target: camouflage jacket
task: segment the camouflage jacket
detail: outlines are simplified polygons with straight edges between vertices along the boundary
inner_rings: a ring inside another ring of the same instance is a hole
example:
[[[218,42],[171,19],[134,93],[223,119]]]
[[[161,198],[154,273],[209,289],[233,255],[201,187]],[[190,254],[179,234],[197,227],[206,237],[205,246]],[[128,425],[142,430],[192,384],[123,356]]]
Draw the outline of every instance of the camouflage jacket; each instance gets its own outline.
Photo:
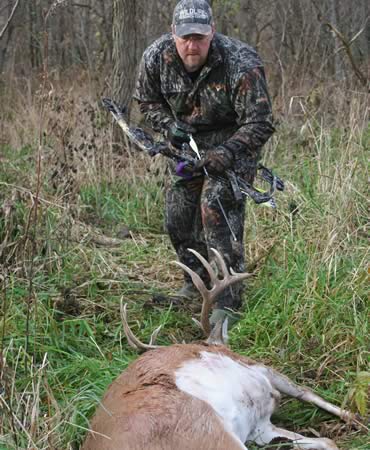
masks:
[[[145,50],[140,65],[134,97],[139,103],[141,112],[154,130],[164,134],[175,120],[180,120],[194,127],[198,131],[192,135],[202,151],[235,140],[240,144],[238,154],[234,154],[235,162],[235,170],[241,174],[257,159],[261,148],[273,133],[271,105],[266,83],[262,62],[253,48],[235,39],[216,33],[210,47],[208,58],[197,79],[193,82],[187,73],[178,55],[172,35],[168,33],[159,38]]]

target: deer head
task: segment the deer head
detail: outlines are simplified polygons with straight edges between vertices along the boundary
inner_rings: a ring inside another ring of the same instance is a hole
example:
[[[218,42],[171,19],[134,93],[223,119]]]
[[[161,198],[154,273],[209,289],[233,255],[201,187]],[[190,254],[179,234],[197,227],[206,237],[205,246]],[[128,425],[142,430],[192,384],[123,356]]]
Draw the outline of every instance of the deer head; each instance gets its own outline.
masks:
[[[203,256],[193,249],[187,249],[199,259],[207,271],[210,279],[211,287],[209,290],[198,274],[179,261],[174,262],[190,275],[193,283],[199,291],[203,300],[202,304],[200,324],[197,320],[193,319],[202,329],[207,337],[206,342],[210,344],[222,345],[227,343],[227,319],[222,323],[218,323],[212,330],[209,319],[210,312],[217,296],[221,293],[228,287],[254,275],[250,273],[235,273],[232,268],[228,271],[224,260],[218,251],[212,248],[218,270],[216,271]],[[159,348],[154,343],[161,327],[157,328],[152,334],[149,344],[143,343],[134,336],[128,324],[127,311],[127,304],[123,305],[121,300],[121,316],[126,337],[130,346],[138,350],[144,351]],[[219,278],[218,272],[222,276]]]

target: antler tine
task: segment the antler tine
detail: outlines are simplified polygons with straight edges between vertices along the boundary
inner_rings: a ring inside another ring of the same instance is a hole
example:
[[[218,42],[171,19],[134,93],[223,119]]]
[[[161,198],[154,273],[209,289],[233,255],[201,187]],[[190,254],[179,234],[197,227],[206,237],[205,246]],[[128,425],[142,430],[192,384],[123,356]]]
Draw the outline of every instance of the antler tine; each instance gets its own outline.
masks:
[[[228,270],[224,259],[221,255],[216,249],[213,248],[211,249],[214,254],[216,258],[216,262],[218,266],[222,273],[223,279],[216,278],[214,285],[211,290],[214,296],[218,295],[221,292],[226,288],[236,283],[252,276],[253,276],[253,273],[246,273],[248,272],[239,273],[235,272],[230,266],[230,271]]]
[[[152,333],[150,338],[149,345],[151,345],[151,346],[155,344],[157,337],[162,327],[162,325],[159,325]],[[161,346],[156,346],[157,348]]]
[[[214,254],[215,255],[217,264],[219,268],[222,272],[223,278],[227,278],[229,275],[226,264],[223,258],[219,252],[216,249],[212,248],[211,249],[211,250]],[[230,269],[231,271],[233,270],[231,269]]]
[[[209,315],[211,307],[214,301],[221,292],[222,292],[228,287],[234,284],[252,276],[252,274],[248,273],[236,273],[231,267],[229,273],[224,259],[221,255],[216,249],[213,248],[211,249],[214,254],[216,259],[216,263],[222,273],[223,278],[219,280],[218,276],[213,283],[213,285],[209,292],[209,299],[207,303],[207,307],[202,308],[201,319],[202,326],[208,336],[210,335],[211,329],[209,319]]]
[[[210,263],[198,252],[193,249],[189,248],[187,250],[195,255],[199,260],[207,271],[209,275],[210,279],[213,285],[215,283],[217,279],[217,275],[215,271],[212,267]]]
[[[194,254],[200,261],[204,267],[207,271],[209,275],[212,284],[214,284],[216,282],[217,278],[217,274],[210,264],[201,254],[194,250],[189,248],[188,251]]]
[[[174,262],[179,266],[186,272],[190,275],[193,283],[196,287],[203,297],[203,293],[204,294],[206,295],[206,291],[208,291],[203,281],[198,274],[184,264],[178,261]]]
[[[214,253],[218,267],[222,273],[223,278],[219,279],[215,271],[204,257],[196,251],[192,249],[187,249],[197,257],[206,269],[210,277],[212,286],[211,289],[207,289],[203,281],[198,274],[180,262],[176,261],[176,264],[189,274],[194,284],[199,291],[203,299],[201,315],[201,323],[204,333],[209,336],[211,329],[209,318],[211,308],[215,299],[225,288],[245,279],[253,275],[249,273],[237,273],[230,269],[231,273],[228,270],[225,261],[219,252],[212,248],[212,252]]]
[[[228,318],[226,317],[225,321],[221,321],[221,320],[216,323],[211,331],[209,336],[206,341],[208,344],[215,345],[226,345],[228,341],[227,326],[228,328]]]
[[[176,260],[175,263],[191,276],[193,283],[196,287],[201,295],[203,300],[201,314],[201,319],[200,323],[204,333],[208,336],[211,330],[208,317],[210,312],[213,301],[211,294],[212,288],[210,291],[205,285],[205,284],[198,274],[184,264]],[[205,258],[193,249],[187,249],[192,253],[199,259],[208,272],[213,285],[216,285],[217,281],[217,275],[208,262]],[[203,320],[207,317],[207,321]]]
[[[127,313],[127,303],[123,304],[123,299],[121,299],[120,307],[121,317],[123,325],[125,335],[127,339],[129,345],[136,350],[141,351],[145,351],[147,350],[160,348],[162,346],[153,345],[152,342],[154,342],[161,327],[159,327],[153,332],[151,337],[150,344],[145,344],[140,341],[133,333],[128,324]]]

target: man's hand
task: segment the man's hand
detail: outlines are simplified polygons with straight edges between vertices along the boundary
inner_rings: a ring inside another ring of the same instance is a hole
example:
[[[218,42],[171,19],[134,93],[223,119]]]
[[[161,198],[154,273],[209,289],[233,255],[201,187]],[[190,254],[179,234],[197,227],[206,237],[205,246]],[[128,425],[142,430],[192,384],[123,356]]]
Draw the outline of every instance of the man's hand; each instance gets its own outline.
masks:
[[[189,145],[190,139],[190,135],[196,131],[195,128],[183,122],[178,121],[171,125],[172,126],[168,129],[167,136],[168,140],[170,141],[171,145],[180,150],[181,150],[184,143]]]
[[[199,171],[204,167],[208,173],[215,175],[220,175],[232,167],[234,159],[233,153],[230,150],[223,146],[216,147],[218,148],[208,150],[205,156],[206,157],[195,164],[194,171]]]
[[[178,163],[176,167],[176,175],[180,177],[188,180],[192,178],[194,173],[194,167],[187,162],[186,161],[182,161]]]

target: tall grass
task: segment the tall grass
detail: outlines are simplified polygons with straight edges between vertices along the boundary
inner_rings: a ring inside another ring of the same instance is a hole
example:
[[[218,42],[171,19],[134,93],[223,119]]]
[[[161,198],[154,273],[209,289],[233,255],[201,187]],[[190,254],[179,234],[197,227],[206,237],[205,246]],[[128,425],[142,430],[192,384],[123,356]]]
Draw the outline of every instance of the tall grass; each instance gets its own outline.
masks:
[[[35,161],[37,137],[34,132],[38,112],[32,97],[15,100],[12,105],[23,105],[3,115],[7,144],[1,147],[0,170],[0,282],[1,302],[0,449],[77,449],[88,427],[88,420],[107,386],[137,355],[130,350],[122,333],[118,304],[122,296],[129,304],[133,330],[145,341],[159,324],[165,325],[159,340],[162,344],[200,338],[199,331],[192,326],[191,313],[179,305],[165,306],[152,302],[152,294],[172,291],[180,285],[182,274],[173,264],[175,254],[163,229],[163,172],[143,155],[130,155],[118,146],[112,146],[109,119],[101,110],[97,99],[78,89],[66,91],[59,85],[49,99],[45,114],[41,193],[34,235],[29,233],[30,211],[35,200]],[[368,269],[365,151],[370,145],[370,131],[366,122],[366,99],[359,93],[351,93],[345,111],[325,116],[302,99],[281,122],[278,132],[268,145],[265,160],[286,182],[286,192],[277,195],[278,211],[248,203],[245,244],[249,267],[257,274],[247,286],[241,320],[231,331],[231,347],[236,351],[270,363],[299,382],[309,385],[330,401],[366,415],[368,406],[369,358],[367,285]],[[368,437],[363,429],[354,430],[314,408],[291,401],[284,402],[275,420],[292,429],[308,432],[312,429],[335,439],[343,449],[367,449]],[[10,128],[14,117],[22,125],[18,128]],[[34,268],[30,290],[30,263]],[[76,125],[72,127],[70,117],[76,117]],[[342,95],[337,104],[345,104]],[[53,176],[56,166],[61,172]]]

